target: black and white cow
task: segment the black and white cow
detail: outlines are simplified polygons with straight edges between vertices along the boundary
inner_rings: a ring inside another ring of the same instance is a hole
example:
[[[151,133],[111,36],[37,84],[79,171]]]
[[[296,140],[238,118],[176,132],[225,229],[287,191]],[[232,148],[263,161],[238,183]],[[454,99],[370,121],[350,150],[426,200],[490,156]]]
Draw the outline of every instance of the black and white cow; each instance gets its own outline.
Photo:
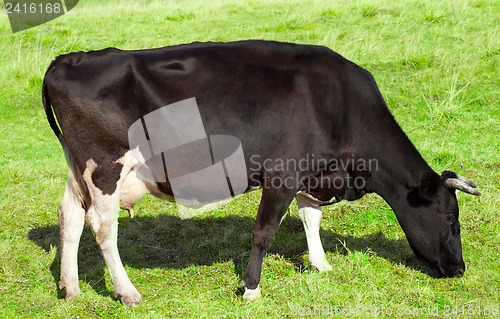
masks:
[[[465,270],[462,253],[455,188],[479,196],[473,183],[453,172],[446,171],[439,175],[430,168],[393,118],[370,73],[325,47],[263,41],[243,41],[230,43],[196,43],[141,51],[124,51],[112,48],[100,51],[71,53],[57,57],[48,68],[43,85],[43,100],[49,124],[64,148],[70,168],[65,194],[59,208],[61,267],[60,287],[65,289],[66,300],[78,295],[77,249],[85,220],[92,229],[113,279],[115,295],[129,306],[139,303],[141,296],[128,278],[119,256],[117,245],[117,219],[121,197],[129,209],[146,189],[158,196],[173,195],[170,181],[141,183],[135,176],[137,167],[147,167],[144,148],[130,147],[127,132],[133,123],[163,106],[194,97],[207,134],[236,136],[241,143],[248,172],[248,190],[263,188],[253,233],[252,250],[243,279],[246,300],[260,296],[259,284],[263,259],[292,200],[296,197],[307,237],[311,265],[321,271],[333,269],[326,259],[319,235],[321,207],[344,199],[355,200],[367,193],[377,193],[392,207],[414,253],[443,276],[462,276]],[[306,165],[287,165],[299,162]]]

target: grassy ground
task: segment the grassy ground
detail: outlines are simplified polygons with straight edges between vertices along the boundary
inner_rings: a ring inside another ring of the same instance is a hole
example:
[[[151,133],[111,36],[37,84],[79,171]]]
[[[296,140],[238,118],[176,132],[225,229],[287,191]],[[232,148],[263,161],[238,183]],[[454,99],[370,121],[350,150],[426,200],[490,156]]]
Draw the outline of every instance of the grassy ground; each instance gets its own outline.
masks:
[[[146,1],[82,1],[65,16],[34,29],[12,34],[5,13],[0,17],[0,318],[90,318],[94,317],[151,318],[281,318],[299,316],[428,318],[433,317],[480,317],[500,312],[499,214],[499,138],[500,2],[484,0],[404,1],[381,0],[339,1]],[[147,48],[196,41],[227,41],[245,38],[258,38],[326,45],[372,72],[396,118],[420,151],[436,171],[450,169],[474,179],[483,195],[479,198],[460,194],[463,249],[467,270],[464,278],[434,279],[423,265],[415,259],[390,208],[377,196],[367,196],[356,203],[342,203],[326,208],[322,234],[328,257],[335,270],[330,273],[316,273],[308,268],[305,236],[293,204],[275,243],[265,259],[262,282],[263,299],[252,303],[245,303],[237,293],[237,285],[249,254],[252,225],[258,203],[259,192],[245,195],[210,214],[187,220],[178,219],[173,205],[150,198],[144,198],[134,221],[121,212],[119,236],[120,251],[130,277],[143,296],[143,304],[131,310],[111,298],[110,278],[89,230],[85,230],[80,249],[80,284],[83,295],[69,303],[59,298],[56,286],[58,271],[57,207],[63,193],[67,169],[62,151],[46,122],[41,104],[40,93],[43,74],[54,56],[70,51],[98,49],[111,46],[127,49]]]

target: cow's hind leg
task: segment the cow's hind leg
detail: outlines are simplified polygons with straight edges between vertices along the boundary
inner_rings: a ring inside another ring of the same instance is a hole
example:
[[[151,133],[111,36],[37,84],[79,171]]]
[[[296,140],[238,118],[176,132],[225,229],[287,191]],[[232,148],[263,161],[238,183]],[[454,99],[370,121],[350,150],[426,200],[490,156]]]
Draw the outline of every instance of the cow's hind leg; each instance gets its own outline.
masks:
[[[244,288],[245,290],[243,298],[247,300],[253,300],[261,296],[259,285],[263,259],[267,250],[273,241],[282,219],[286,212],[289,205],[292,200],[295,193],[295,189],[280,189],[269,187],[271,188],[264,188],[255,225],[253,230],[252,249],[247,267],[243,279]]]
[[[87,211],[87,222],[92,229],[94,233],[106,264],[110,272],[114,287],[114,293],[115,297],[120,298],[123,303],[129,306],[137,305],[140,302],[141,296],[131,282],[125,270],[119,255],[117,243],[119,203],[120,195],[120,187],[127,172],[125,166],[118,180],[110,180],[111,183],[116,183],[116,190],[111,194],[104,194],[99,188],[95,186],[92,180],[92,173],[96,166],[91,160],[87,164],[87,170],[84,174],[84,178],[89,190],[90,195],[92,200],[92,204]]]
[[[311,264],[311,267],[320,271],[327,271],[332,270],[332,267],[327,260],[322,244],[319,233],[322,216],[321,207],[310,205],[299,193],[296,197],[299,210],[299,216],[303,223],[307,239],[309,255],[309,260]]]
[[[65,290],[65,296],[67,300],[74,298],[80,291],[78,284],[78,264],[77,260],[79,243],[84,224],[85,214],[83,194],[73,172],[70,170],[64,196],[58,210],[60,237],[60,246],[61,268],[59,288]]]

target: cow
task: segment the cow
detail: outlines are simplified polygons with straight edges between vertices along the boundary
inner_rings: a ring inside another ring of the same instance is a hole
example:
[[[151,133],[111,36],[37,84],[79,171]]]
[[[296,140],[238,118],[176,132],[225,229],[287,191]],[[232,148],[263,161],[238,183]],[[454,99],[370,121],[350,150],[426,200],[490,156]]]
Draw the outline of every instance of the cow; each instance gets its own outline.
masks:
[[[59,56],[50,64],[43,81],[42,98],[49,124],[63,147],[69,166],[68,180],[62,201],[58,209],[61,265],[59,289],[64,289],[66,299],[73,299],[78,293],[77,249],[85,222],[92,229],[114,283],[114,295],[129,307],[139,304],[141,297],[125,272],[117,247],[118,214],[121,200],[124,208],[130,209],[146,190],[157,196],[173,199],[173,188],[168,177],[165,181],[143,180],[138,175],[138,167],[148,170],[147,149],[130,144],[128,133],[131,126],[146,115],[168,105],[194,97],[207,134],[233,136],[241,142],[247,173],[247,191],[263,189],[253,230],[251,253],[242,281],[243,298],[251,300],[261,296],[259,285],[263,259],[292,200],[296,198],[306,234],[311,266],[321,271],[331,270],[319,237],[322,207],[344,200],[354,201],[369,193],[379,194],[392,208],[413,252],[436,271],[437,276],[461,277],[465,272],[460,236],[459,211],[455,189],[474,195],[480,195],[473,182],[451,171],[436,173],[425,161],[392,116],[372,76],[369,72],[326,47],[256,40],[226,43],[192,43],[154,49],[127,51],[111,48],[98,51],[75,52]],[[195,156],[184,158],[187,163]]]

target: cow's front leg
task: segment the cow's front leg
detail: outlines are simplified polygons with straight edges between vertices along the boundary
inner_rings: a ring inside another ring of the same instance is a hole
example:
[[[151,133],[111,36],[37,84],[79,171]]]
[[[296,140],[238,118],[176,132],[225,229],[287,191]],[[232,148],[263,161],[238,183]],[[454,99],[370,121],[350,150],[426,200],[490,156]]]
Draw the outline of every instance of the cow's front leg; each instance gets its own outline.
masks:
[[[264,188],[255,225],[253,230],[252,249],[247,267],[243,279],[244,288],[245,290],[243,298],[247,300],[252,300],[261,296],[259,285],[263,259],[267,250],[273,241],[280,224],[282,218],[285,214],[289,205],[293,198],[296,190],[286,189]]]
[[[319,271],[328,271],[333,269],[327,260],[322,244],[319,233],[320,229],[320,224],[322,217],[321,207],[310,205],[300,194],[296,196],[296,198],[299,210],[299,216],[303,223],[306,235],[309,254],[309,260],[313,269],[317,269]]]
[[[72,299],[80,293],[78,279],[78,264],[77,260],[79,243],[84,224],[85,216],[85,211],[83,207],[81,192],[72,172],[70,171],[64,196],[58,210],[60,234],[60,246],[61,268],[59,289],[65,289],[65,296],[66,300]]]

